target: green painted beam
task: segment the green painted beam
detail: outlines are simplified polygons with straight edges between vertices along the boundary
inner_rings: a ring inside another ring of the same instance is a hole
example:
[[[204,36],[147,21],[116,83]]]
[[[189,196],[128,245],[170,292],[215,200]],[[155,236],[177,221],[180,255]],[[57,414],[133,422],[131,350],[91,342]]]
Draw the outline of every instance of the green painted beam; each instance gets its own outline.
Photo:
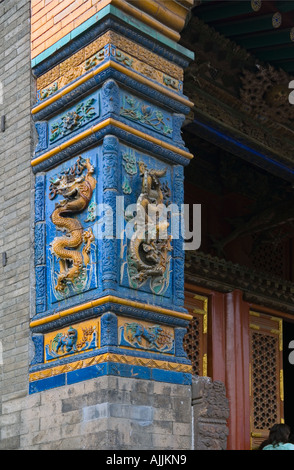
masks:
[[[260,31],[276,31],[272,24],[272,19],[273,15],[269,14],[265,15],[253,18],[231,22],[227,22],[220,25],[215,26],[215,29],[220,33],[227,37],[236,36],[249,33],[254,33]]]
[[[289,44],[293,43],[290,38],[290,34],[291,28],[281,30],[277,29],[270,32],[251,35],[251,34],[245,37],[241,35],[239,39],[237,36],[234,40],[240,45],[245,48],[249,50],[263,47],[280,45],[285,44]]]
[[[290,61],[285,62],[283,61],[279,62],[279,61],[274,62],[273,65],[278,68],[280,68],[284,70],[289,73],[294,73],[294,61],[292,60]]]
[[[210,22],[224,19],[244,14],[253,13],[253,11],[250,0],[245,0],[243,1],[231,2],[222,4],[222,1],[220,5],[204,5],[203,7],[199,7],[194,10],[197,17],[206,22]]]
[[[256,56],[260,58],[261,60],[268,61],[278,60],[291,59],[294,61],[294,43],[291,43],[291,45],[287,47],[282,47],[274,48],[263,50],[259,49],[255,51],[253,49],[252,53]]]
[[[276,1],[276,7],[278,11],[282,13],[283,12],[287,12],[294,11],[294,1],[290,0],[282,1],[278,0],[280,1]]]

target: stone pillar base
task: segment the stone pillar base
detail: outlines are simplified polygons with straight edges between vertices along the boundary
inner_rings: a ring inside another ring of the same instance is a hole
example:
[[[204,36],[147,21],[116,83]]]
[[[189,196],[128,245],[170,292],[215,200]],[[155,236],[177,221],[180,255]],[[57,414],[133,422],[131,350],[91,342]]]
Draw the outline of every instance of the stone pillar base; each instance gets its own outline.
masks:
[[[171,384],[147,380],[108,376],[99,378],[38,393],[18,399],[13,405],[18,409],[20,422],[17,428],[21,430],[17,448],[21,450],[162,450],[191,450],[192,433],[191,424],[191,388],[186,385]],[[10,448],[7,440],[5,448]],[[7,414],[12,411],[7,409]]]
[[[192,378],[192,401],[194,428],[194,450],[226,450],[228,433],[227,420],[229,416],[229,407],[224,384],[219,381],[213,381],[208,377],[199,377],[197,376]]]

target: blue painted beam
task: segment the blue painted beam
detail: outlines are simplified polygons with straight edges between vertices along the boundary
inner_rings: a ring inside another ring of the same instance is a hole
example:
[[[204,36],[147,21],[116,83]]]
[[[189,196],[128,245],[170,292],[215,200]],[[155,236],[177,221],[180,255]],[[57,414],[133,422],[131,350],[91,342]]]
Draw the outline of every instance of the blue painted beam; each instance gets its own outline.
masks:
[[[294,170],[290,163],[286,164],[280,160],[278,155],[268,154],[254,148],[249,144],[242,142],[236,138],[222,131],[215,128],[208,123],[203,122],[199,119],[194,119],[193,123],[186,127],[190,128],[192,133],[195,133],[203,138],[215,143],[221,147],[242,158],[266,170],[283,178],[288,181],[294,182]]]

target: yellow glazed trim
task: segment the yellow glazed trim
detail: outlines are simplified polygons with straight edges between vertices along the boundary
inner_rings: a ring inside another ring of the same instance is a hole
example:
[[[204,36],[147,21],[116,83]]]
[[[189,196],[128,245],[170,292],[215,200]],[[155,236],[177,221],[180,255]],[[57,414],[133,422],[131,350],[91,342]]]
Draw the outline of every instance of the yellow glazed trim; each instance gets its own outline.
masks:
[[[203,356],[202,360],[203,364],[203,370],[202,374],[203,376],[207,376],[207,372],[208,368],[207,364],[208,364],[207,354],[205,353]]]
[[[284,399],[284,376],[283,369],[281,369],[280,372],[280,399],[283,403]]]
[[[153,82],[133,71],[126,68],[120,64],[119,64],[111,60],[96,69],[88,73],[73,83],[67,86],[61,91],[56,93],[55,95],[36,106],[32,110],[32,114],[35,114],[42,110],[62,97],[66,95],[79,86],[91,78],[108,68],[111,67],[140,82],[151,87],[164,94],[192,108],[195,105],[192,102],[168,89],[167,89],[160,85]]]
[[[193,313],[195,313],[203,315],[203,334],[207,334],[208,322],[208,298],[204,296],[196,294],[194,297],[195,299],[203,301],[203,309],[197,308],[193,309]]]
[[[188,159],[192,159],[194,157],[193,154],[187,152],[159,139],[152,137],[145,133],[135,129],[123,123],[112,118],[109,118],[72,138],[42,155],[36,158],[31,161],[31,166],[35,166],[46,160],[56,154],[69,147],[75,143],[80,141],[92,134],[100,130],[109,125],[113,125],[139,137],[161,146],[162,147],[172,151]]]
[[[261,433],[255,432],[251,432],[251,437],[255,438],[259,438],[263,437],[263,434]]]
[[[165,2],[159,2],[156,0],[135,0],[133,2],[137,8],[138,8],[155,18],[163,24],[173,29],[178,32],[182,30],[185,24],[185,20],[188,13],[187,9],[177,3],[173,9],[174,2],[169,2],[168,4]]]
[[[179,318],[190,321],[193,317],[189,314],[183,313],[172,310],[167,309],[160,307],[142,303],[109,295],[95,300],[91,301],[85,303],[53,314],[45,318],[37,320],[31,322],[30,327],[32,328],[58,319],[78,312],[87,309],[92,308],[99,305],[102,305],[108,302],[129,306],[167,315]]]
[[[139,20],[163,34],[176,42],[180,41],[180,34],[174,31],[170,28],[164,25],[162,22],[158,21],[144,12],[138,9],[132,5],[124,1],[120,0],[111,0],[112,4],[119,9]],[[178,27],[175,21],[173,17],[173,22],[175,27]]]
[[[50,377],[80,369],[93,365],[105,362],[112,362],[149,367],[153,367],[173,371],[187,373],[192,373],[192,365],[180,364],[167,361],[162,361],[146,358],[135,357],[111,353],[105,353],[107,354],[100,355],[90,358],[50,368],[37,372],[31,373],[29,378],[30,382]]]

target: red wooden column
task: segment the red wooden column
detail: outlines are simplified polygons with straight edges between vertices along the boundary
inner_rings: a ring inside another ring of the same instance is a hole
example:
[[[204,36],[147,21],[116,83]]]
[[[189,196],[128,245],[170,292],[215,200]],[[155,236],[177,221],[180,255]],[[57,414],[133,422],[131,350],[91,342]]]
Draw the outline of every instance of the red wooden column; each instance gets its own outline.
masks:
[[[211,299],[211,375],[213,380],[220,380],[225,383],[230,407],[228,446],[228,450],[245,450],[250,449],[250,413],[249,390],[249,304],[243,301],[242,292],[238,290],[226,294],[214,292]]]
[[[225,326],[225,307],[224,309],[225,296],[223,293],[212,291],[210,294],[210,304],[211,306],[209,332],[210,337],[209,340],[209,348],[208,357],[210,358],[208,371],[208,375],[212,377],[213,380],[218,380],[224,383],[226,382],[226,366],[225,339],[226,333]]]

